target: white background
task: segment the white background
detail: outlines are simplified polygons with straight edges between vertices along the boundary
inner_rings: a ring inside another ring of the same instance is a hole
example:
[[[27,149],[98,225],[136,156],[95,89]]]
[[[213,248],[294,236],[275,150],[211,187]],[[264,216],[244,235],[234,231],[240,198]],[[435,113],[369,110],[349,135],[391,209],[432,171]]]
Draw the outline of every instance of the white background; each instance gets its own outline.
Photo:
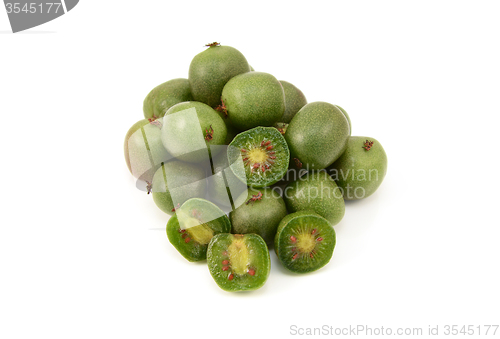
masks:
[[[500,139],[498,135],[500,82],[499,3],[495,1],[413,1],[272,2],[86,1],[63,17],[23,33],[11,34],[6,12],[0,8],[0,110],[1,114],[0,313],[0,338],[167,338],[218,336],[222,338],[289,337],[292,324],[302,328],[323,326],[420,327],[436,326],[500,324],[499,173]],[[213,40],[239,49],[257,71],[268,72],[301,88],[309,102],[322,100],[343,106],[351,116],[354,135],[375,137],[383,144],[389,159],[388,175],[377,193],[363,201],[346,203],[346,216],[337,227],[337,245],[331,263],[315,273],[299,276],[285,272],[271,252],[272,270],[266,285],[256,292],[235,294],[222,291],[212,280],[205,263],[187,263],[168,242],[164,231],[168,216],[157,209],[150,196],[136,189],[123,157],[123,139],[128,128],[142,117],[142,101],[151,88],[171,78],[186,77],[191,59]]]

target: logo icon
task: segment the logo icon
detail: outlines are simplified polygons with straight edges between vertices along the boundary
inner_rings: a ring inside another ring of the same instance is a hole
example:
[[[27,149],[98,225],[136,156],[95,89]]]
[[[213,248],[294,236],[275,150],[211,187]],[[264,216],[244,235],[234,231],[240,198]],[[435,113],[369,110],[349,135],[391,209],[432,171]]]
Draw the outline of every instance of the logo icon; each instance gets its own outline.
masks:
[[[4,0],[5,6],[13,33],[29,29],[40,25],[55,19],[65,14],[75,7],[80,0],[30,0],[26,1],[18,0]]]

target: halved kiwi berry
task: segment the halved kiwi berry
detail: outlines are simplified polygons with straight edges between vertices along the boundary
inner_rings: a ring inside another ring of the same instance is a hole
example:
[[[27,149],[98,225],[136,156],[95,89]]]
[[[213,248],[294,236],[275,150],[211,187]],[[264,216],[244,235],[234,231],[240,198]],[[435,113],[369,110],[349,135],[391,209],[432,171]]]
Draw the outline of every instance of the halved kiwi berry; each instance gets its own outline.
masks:
[[[288,215],[280,221],[275,239],[275,251],[280,261],[284,267],[293,272],[300,273],[305,273],[314,271],[326,265],[331,260],[336,242],[336,235],[334,229],[326,219],[311,211],[300,211]]]
[[[270,258],[268,249],[266,243],[259,235],[253,234],[248,234],[244,235],[238,234],[234,235],[230,234],[217,234],[212,239],[208,247],[207,255],[208,267],[213,278],[220,288],[226,291],[241,291],[258,289],[264,285],[270,273]]]
[[[169,219],[166,230],[169,241],[179,252],[183,256],[189,261],[200,261],[206,259],[208,245],[213,236],[220,233],[228,233],[231,229],[231,225],[229,219],[222,210],[212,203],[206,200],[198,198],[194,198],[185,202],[180,208],[176,210],[176,214]]]
[[[273,127],[257,127],[250,130],[238,134],[229,145],[228,152],[228,159],[230,167],[235,175],[249,186],[258,188],[270,186],[280,180],[286,172],[288,168],[290,155],[286,141],[279,131]]]

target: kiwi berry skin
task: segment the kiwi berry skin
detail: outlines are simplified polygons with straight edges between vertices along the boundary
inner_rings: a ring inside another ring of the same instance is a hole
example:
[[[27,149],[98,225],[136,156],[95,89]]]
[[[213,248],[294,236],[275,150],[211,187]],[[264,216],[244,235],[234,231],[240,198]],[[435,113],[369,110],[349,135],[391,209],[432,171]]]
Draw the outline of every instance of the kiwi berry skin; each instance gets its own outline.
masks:
[[[208,268],[214,280],[221,289],[230,292],[255,290],[262,287],[265,283],[269,275],[271,265],[269,251],[265,242],[259,235],[255,234],[237,235],[220,233],[213,237],[208,246],[207,254]],[[231,257],[236,258],[240,255],[247,257],[247,260],[242,260],[243,264],[247,263],[245,270],[239,274],[233,271]],[[231,246],[242,249],[237,253],[231,253]]]
[[[288,215],[282,219],[278,227],[274,242],[274,247],[276,255],[285,268],[296,273],[308,273],[319,269],[325,266],[331,260],[336,243],[336,235],[334,230],[328,221],[313,211],[307,210],[302,210]],[[322,247],[321,252],[313,253],[313,258],[306,255],[302,256],[298,261],[293,259],[295,251],[291,251],[292,246],[297,246],[291,243],[290,236],[295,235],[297,240],[300,234],[307,230],[310,232],[315,229],[314,237],[321,241],[316,243]]]
[[[279,181],[285,174],[288,168],[290,156],[287,144],[284,138],[276,128],[272,127],[257,127],[250,130],[238,134],[229,145],[227,152],[228,160],[229,165],[235,176],[250,187],[259,188],[269,186]],[[251,170],[252,166],[251,157],[247,156],[252,150],[249,146],[255,149],[261,149],[267,156],[266,160],[271,166],[263,171],[259,165],[255,170]],[[240,156],[243,161],[246,157],[250,162],[239,162]],[[268,146],[261,144],[271,142]]]
[[[225,123],[216,111],[209,106],[200,102],[191,101],[177,104],[171,107],[165,114],[164,120],[165,124],[162,128],[162,141],[164,146],[169,152],[173,156],[180,160],[190,162],[199,162],[207,159],[207,153],[205,148],[198,149],[198,143],[200,139],[205,140],[205,144],[208,150],[209,155],[216,155],[222,148],[211,148],[212,145],[225,145],[227,134],[227,128]],[[192,124],[187,123],[187,120],[191,119],[191,115],[187,114],[185,118],[175,115],[177,113],[194,108],[196,112],[201,130],[194,128]],[[198,150],[189,152],[193,149]]]
[[[194,198],[185,202],[168,221],[166,231],[169,241],[179,252],[184,258],[191,262],[206,260],[206,254],[208,246],[208,242],[203,243],[197,242],[195,237],[190,233],[192,229],[200,227],[209,228],[213,234],[226,233],[231,232],[231,224],[226,214],[215,205],[205,199]],[[186,217],[191,218],[195,218],[198,225],[191,228],[186,229],[186,225],[182,225],[178,217],[181,213],[185,217],[180,219],[184,221]]]
[[[173,79],[159,85],[152,90],[149,93],[144,100],[143,107],[144,117],[147,119],[152,119],[163,117],[166,111],[175,104],[186,101],[191,101],[193,100],[188,79],[182,78],[176,78],[178,79]]]
[[[243,234],[254,233],[260,235],[266,242],[268,246],[273,243],[277,228],[279,223],[287,214],[286,206],[281,196],[270,188],[251,189],[251,187],[245,195],[245,203],[239,206],[234,210],[230,212],[229,216],[232,226],[232,233],[237,234]],[[254,199],[254,196],[259,196],[259,192],[263,196],[259,199]]]
[[[152,182],[152,191],[153,199],[157,206],[164,212],[172,216],[175,212],[174,208],[179,208],[187,199],[198,197],[204,197],[206,190],[205,171],[194,164],[187,163],[177,160],[173,160],[161,165],[155,173]],[[171,190],[175,190],[176,199],[180,201],[174,202],[180,206],[175,206],[171,196]],[[167,179],[170,184],[167,184]]]
[[[213,46],[208,48],[194,57],[190,64],[188,77],[191,90],[194,100],[202,102],[212,107],[220,106],[221,102],[221,95],[223,88],[228,81],[235,76],[250,71],[250,67],[244,55],[235,48],[228,46]]]
[[[289,212],[296,212],[302,210],[309,210],[313,211],[329,221],[332,226],[338,224],[342,219],[345,213],[345,203],[341,191],[338,187],[335,182],[328,174],[325,169],[320,171],[312,171],[308,172],[293,182],[288,184],[284,191],[284,200]]]
[[[359,200],[367,197],[373,194],[380,186],[387,172],[387,156],[384,149],[379,141],[373,138],[357,136],[351,136],[348,141],[348,145],[346,150],[338,160],[328,168],[328,172],[336,182],[338,186],[342,189],[345,200]],[[373,142],[373,145],[367,150],[365,145],[366,141]]]
[[[280,80],[280,82],[284,90],[285,100],[285,111],[280,121],[288,124],[291,120],[300,109],[307,104],[307,100],[305,96],[302,91],[292,84],[286,81]]]
[[[347,119],[349,124],[349,136],[351,136],[352,132],[352,125],[351,120],[348,114],[341,106],[338,105],[334,105],[338,108],[343,112]]]
[[[285,112],[285,98],[283,88],[281,84],[275,77],[270,74],[262,72],[249,72],[236,76],[228,81],[222,92],[221,99],[227,111],[229,123],[241,132],[259,126],[271,126],[278,122]]]
[[[157,120],[158,123],[144,119],[135,123],[128,131],[125,137],[124,146],[124,154],[127,166],[133,176],[144,181],[151,182],[155,172],[162,162],[166,161],[172,158],[164,147],[161,141],[161,119]]]
[[[324,102],[313,102],[303,106],[292,119],[289,124],[285,134],[285,138],[289,146],[292,159],[298,159],[306,170],[318,170],[323,169],[330,165],[344,152],[347,145],[347,141],[350,131],[348,120],[342,111],[334,105]]]

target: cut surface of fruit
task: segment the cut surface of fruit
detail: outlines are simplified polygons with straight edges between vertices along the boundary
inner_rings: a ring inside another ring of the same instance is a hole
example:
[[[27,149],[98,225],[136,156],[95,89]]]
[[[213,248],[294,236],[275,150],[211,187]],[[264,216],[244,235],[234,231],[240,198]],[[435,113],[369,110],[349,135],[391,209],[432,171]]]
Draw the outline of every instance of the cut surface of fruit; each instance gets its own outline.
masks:
[[[231,168],[236,177],[237,177],[251,187],[264,187],[272,185],[281,179],[287,171],[290,157],[288,147],[284,138],[277,129],[270,127],[258,127],[238,134],[230,144],[228,150],[228,160]]]
[[[305,273],[314,271],[326,265],[331,259],[336,242],[336,236],[333,228],[326,219],[311,211],[300,211],[286,216],[280,223],[275,239],[275,251],[281,263],[289,270],[298,273]]]
[[[270,270],[270,261],[269,252],[266,244],[262,238],[255,234],[240,235],[226,234],[217,234],[212,239],[208,247],[207,256],[209,270],[213,278],[220,288],[227,291],[241,291],[258,289],[264,285],[268,277]]]
[[[189,261],[198,261],[205,260],[208,244],[215,234],[230,232],[231,228],[230,222],[227,216],[214,204],[206,200],[197,198],[193,198],[185,202],[180,208],[176,210],[176,214],[170,218],[167,224],[167,236],[170,242],[179,252],[184,257]]]

